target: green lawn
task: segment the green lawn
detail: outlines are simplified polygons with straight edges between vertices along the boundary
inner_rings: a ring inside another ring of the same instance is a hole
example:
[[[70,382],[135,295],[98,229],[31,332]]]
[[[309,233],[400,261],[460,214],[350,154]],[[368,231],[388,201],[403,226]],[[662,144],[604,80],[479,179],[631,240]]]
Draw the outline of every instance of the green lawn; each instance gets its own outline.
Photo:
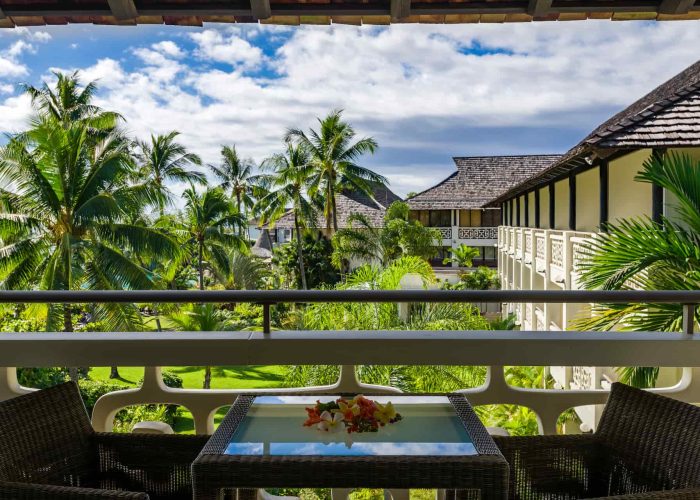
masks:
[[[212,389],[253,389],[275,387],[280,387],[284,379],[285,367],[277,365],[254,365],[250,366],[228,366],[212,367]],[[204,367],[164,367],[163,370],[172,372],[182,378],[184,388],[201,389],[204,377]],[[143,367],[119,367],[120,379],[110,381],[120,383],[130,387],[135,386],[143,376]],[[110,367],[95,367],[90,370],[90,378],[97,380],[109,380]]]
[[[275,387],[280,387],[284,379],[285,367],[277,365],[254,365],[250,366],[228,366],[212,367],[212,389],[255,389]],[[121,379],[109,379],[110,367],[95,367],[90,370],[89,375],[91,379],[110,381],[114,383],[122,384],[126,387],[134,387],[143,377],[144,369],[140,367],[118,367]],[[201,389],[204,377],[204,367],[164,367],[163,370],[176,374],[182,378],[184,388]],[[173,426],[176,433],[194,433],[194,425],[191,413],[183,408]],[[220,408],[215,417],[215,424],[218,426],[228,408]]]

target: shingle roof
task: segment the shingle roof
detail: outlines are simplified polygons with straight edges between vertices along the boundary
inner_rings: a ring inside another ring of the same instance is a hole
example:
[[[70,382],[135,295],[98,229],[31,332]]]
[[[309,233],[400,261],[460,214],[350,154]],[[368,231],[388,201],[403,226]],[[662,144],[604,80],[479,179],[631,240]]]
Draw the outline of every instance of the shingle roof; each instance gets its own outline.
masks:
[[[266,258],[270,258],[272,255],[272,250],[273,246],[269,231],[267,228],[263,228],[260,233],[254,245],[251,249],[251,253],[257,257]]]
[[[401,198],[386,187],[377,186],[374,190],[374,200],[363,193],[347,191],[336,195],[336,207],[338,214],[338,226],[341,228],[348,226],[348,217],[352,214],[358,213],[367,217],[374,227],[382,227],[384,215],[388,206],[395,201],[401,200]],[[275,226],[282,228],[294,228],[293,213],[290,211],[278,220]],[[326,227],[325,217],[321,215],[317,219],[316,228],[322,228]]]
[[[565,174],[571,170],[589,163],[594,156],[604,157],[610,154],[610,150],[647,148],[700,146],[700,60],[679,73],[603,123],[563,156],[560,160],[538,174],[526,180],[496,199],[493,203],[498,203]]]
[[[559,159],[562,155],[520,155],[516,156],[497,156],[457,157],[453,159],[458,170],[438,184],[422,192],[407,200],[410,208],[416,210],[457,209],[472,209],[481,208],[488,205],[490,201],[499,196],[520,182],[539,172]]]

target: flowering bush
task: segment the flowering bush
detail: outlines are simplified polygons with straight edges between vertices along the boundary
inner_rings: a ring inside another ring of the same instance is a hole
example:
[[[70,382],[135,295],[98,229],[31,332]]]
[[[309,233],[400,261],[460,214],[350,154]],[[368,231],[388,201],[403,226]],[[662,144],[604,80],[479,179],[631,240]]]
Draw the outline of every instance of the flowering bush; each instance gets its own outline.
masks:
[[[322,404],[319,400],[314,407],[306,408],[308,419],[303,423],[306,427],[316,426],[318,430],[326,432],[338,432],[345,429],[347,433],[362,432],[376,432],[383,426],[400,421],[402,417],[395,409],[391,402],[382,404],[359,395],[351,399],[342,398]]]

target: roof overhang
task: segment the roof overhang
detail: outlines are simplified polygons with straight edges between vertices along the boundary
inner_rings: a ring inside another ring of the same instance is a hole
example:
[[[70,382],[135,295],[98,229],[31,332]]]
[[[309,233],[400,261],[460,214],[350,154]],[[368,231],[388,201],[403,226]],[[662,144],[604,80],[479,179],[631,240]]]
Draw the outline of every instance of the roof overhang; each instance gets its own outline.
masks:
[[[360,2],[349,0],[317,0],[313,2],[302,0],[237,0],[225,2],[214,0],[182,1],[162,0],[0,0],[0,27],[81,23],[116,25],[150,24],[197,25],[207,22],[242,23],[257,22],[288,25],[309,24],[332,24],[449,23],[490,23],[565,20],[605,19],[620,20],[655,20],[700,19],[700,5],[694,0],[515,0],[467,1],[451,0],[434,2],[403,0],[367,0]]]

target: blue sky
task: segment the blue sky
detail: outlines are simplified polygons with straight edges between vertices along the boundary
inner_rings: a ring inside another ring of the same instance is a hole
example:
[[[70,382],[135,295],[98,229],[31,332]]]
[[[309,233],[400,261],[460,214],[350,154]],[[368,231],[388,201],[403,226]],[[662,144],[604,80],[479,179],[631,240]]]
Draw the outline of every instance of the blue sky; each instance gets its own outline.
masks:
[[[119,111],[126,117],[128,132],[139,137],[177,129],[183,142],[209,162],[216,162],[220,144],[236,144],[240,152],[259,161],[280,150],[282,136],[288,127],[309,128],[317,116],[341,107],[360,135],[373,135],[381,145],[378,153],[363,162],[388,177],[398,194],[425,189],[453,172],[452,156],[564,152],[606,118],[699,58],[700,30],[696,22],[659,23],[588,21],[497,25],[396,25],[388,27],[318,26],[301,27],[206,25],[202,29],[167,26],[112,27],[84,25],[0,30],[0,133],[20,131],[29,114],[29,103],[16,86],[23,82],[38,84],[51,79],[51,70],[80,70],[85,80],[99,79],[101,106]]]

